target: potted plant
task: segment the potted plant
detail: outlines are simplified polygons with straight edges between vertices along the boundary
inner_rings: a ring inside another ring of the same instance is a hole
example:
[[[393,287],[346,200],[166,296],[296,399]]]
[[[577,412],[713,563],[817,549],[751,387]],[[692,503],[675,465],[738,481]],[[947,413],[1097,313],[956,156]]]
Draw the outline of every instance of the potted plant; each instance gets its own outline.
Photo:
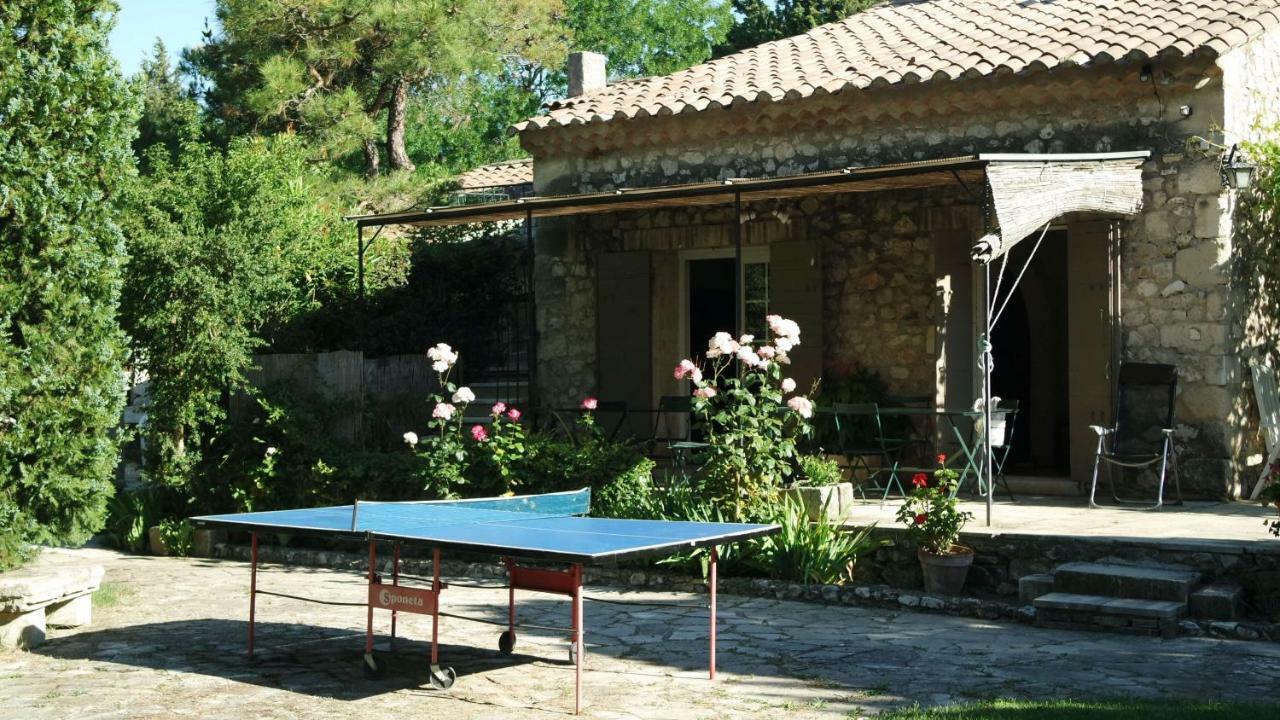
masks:
[[[927,473],[917,473],[912,480],[913,489],[905,499],[897,514],[897,519],[906,525],[909,537],[916,543],[926,592],[954,595],[961,591],[974,557],[973,549],[958,544],[959,534],[972,514],[958,510],[954,493],[958,480],[958,472],[945,466],[946,455],[938,455],[939,468],[932,473],[932,480]]]
[[[798,458],[802,479],[784,492],[799,502],[812,522],[827,520],[840,522],[853,506],[853,484],[845,481],[843,471],[836,461],[821,455],[804,455]]]

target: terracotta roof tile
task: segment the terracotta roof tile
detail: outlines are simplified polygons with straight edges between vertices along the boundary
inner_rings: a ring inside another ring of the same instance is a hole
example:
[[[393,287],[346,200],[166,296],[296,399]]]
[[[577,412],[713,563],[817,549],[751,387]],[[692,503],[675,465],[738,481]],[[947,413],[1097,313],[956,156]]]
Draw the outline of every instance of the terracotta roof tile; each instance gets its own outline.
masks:
[[[1114,61],[1140,61],[1161,56],[1185,56],[1200,51],[1221,54],[1280,24],[1280,0],[892,0],[844,20],[817,27],[804,34],[771,42],[668,75],[620,82],[585,95],[548,103],[548,112],[516,125],[517,130],[582,124],[704,110],[741,103],[777,101],[897,84],[928,82]]]
[[[525,184],[531,184],[533,180],[533,159],[521,159],[480,166],[467,171],[457,176],[460,189],[469,190],[487,188],[507,187]]]

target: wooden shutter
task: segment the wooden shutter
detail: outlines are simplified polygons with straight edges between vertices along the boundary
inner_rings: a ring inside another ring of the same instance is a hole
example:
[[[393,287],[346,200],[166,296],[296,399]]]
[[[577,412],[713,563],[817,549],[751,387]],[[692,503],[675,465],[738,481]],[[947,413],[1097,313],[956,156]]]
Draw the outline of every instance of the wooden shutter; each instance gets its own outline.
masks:
[[[615,253],[603,253],[598,256],[597,273],[597,322],[598,394],[602,401],[625,401],[631,409],[642,410],[652,405],[651,274],[651,260],[649,251],[630,251]],[[631,427],[622,429],[620,435],[644,434],[647,415],[635,412],[631,417]],[[601,422],[611,424],[616,420],[601,416]]]
[[[800,392],[807,393],[811,384],[822,377],[824,353],[823,275],[820,243],[812,238],[774,243],[770,245],[769,311],[795,321],[800,325],[802,344],[791,352],[791,375],[796,381]]]
[[[1071,477],[1082,487],[1089,482],[1098,438],[1089,425],[1109,425],[1111,416],[1113,336],[1110,265],[1113,222],[1105,220],[1090,220],[1071,223],[1068,229],[1068,314],[1068,355],[1070,410],[1070,439]]]

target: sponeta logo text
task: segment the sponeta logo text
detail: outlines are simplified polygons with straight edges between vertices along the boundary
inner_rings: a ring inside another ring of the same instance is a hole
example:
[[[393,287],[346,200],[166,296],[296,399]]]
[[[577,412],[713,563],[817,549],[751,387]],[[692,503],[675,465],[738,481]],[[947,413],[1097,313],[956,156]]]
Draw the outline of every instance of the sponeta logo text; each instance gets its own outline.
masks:
[[[394,593],[388,589],[382,589],[379,594],[379,601],[382,606],[389,606],[394,604],[401,605],[410,605],[420,607],[424,605],[422,598],[414,595],[406,595]]]

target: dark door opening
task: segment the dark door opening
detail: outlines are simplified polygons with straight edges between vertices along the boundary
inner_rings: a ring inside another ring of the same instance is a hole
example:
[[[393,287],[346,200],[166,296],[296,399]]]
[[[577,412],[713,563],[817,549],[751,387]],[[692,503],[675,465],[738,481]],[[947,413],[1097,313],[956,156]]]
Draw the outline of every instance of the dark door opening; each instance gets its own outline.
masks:
[[[723,331],[733,333],[736,324],[735,309],[736,286],[735,281],[736,263],[733,258],[692,260],[688,264],[689,316],[688,320],[690,353],[695,360],[704,358],[708,340],[717,332]]]
[[[1070,470],[1070,380],[1068,370],[1068,309],[1066,271],[1066,232],[1053,230],[1045,238],[993,331],[993,394],[1003,399],[1006,406],[1015,399],[1019,410],[1014,426],[1006,472],[1043,476],[1066,476]],[[1035,243],[1029,239],[1014,248],[1005,273],[1015,273],[1022,268]],[[1004,278],[1008,283],[1017,274]]]

